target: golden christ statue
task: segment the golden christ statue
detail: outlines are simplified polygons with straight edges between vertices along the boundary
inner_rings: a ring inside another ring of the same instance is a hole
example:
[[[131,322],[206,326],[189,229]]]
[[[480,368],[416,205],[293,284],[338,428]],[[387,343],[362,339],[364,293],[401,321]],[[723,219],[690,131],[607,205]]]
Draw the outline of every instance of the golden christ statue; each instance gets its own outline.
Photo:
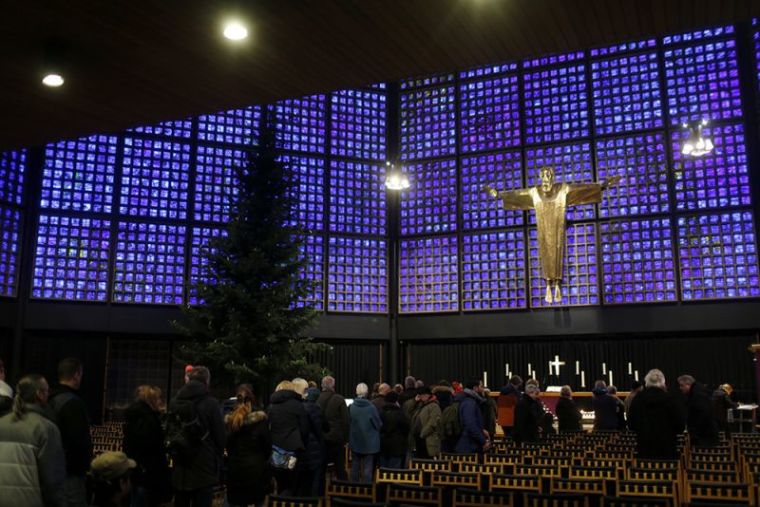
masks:
[[[540,184],[526,189],[499,192],[487,185],[483,187],[493,198],[502,199],[504,210],[524,210],[535,209],[537,224],[539,258],[543,277],[547,283],[545,299],[547,303],[562,302],[560,286],[562,278],[566,236],[566,207],[601,202],[602,192],[618,181],[621,177],[615,176],[603,183],[585,183],[581,184],[555,183],[555,171],[553,167],[542,167],[540,171]]]

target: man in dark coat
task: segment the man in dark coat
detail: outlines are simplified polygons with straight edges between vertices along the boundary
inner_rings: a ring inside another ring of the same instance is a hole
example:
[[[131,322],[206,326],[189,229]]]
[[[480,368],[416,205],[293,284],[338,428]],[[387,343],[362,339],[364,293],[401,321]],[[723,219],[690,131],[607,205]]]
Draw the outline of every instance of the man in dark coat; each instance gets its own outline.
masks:
[[[381,449],[379,459],[379,464],[381,467],[403,469],[408,449],[408,441],[410,429],[410,423],[397,403],[398,399],[398,394],[394,391],[390,391],[385,397],[386,402],[382,407],[380,414],[382,424],[380,436],[381,442]]]
[[[400,394],[398,402],[402,408],[409,399],[415,399],[417,393],[416,384],[417,382],[414,376],[406,376],[404,383],[405,387],[404,391]]]
[[[738,407],[738,403],[732,400],[730,396],[733,389],[731,385],[727,384],[722,384],[713,393],[712,398],[714,418],[718,426],[719,431],[723,431],[726,435],[727,439],[730,435],[730,428],[728,422],[728,409],[735,409]]]
[[[325,376],[322,381],[322,391],[317,402],[327,423],[328,431],[324,434],[326,462],[334,464],[336,477],[341,480],[346,480],[347,476],[344,450],[349,436],[349,416],[345,398],[335,392],[335,379],[330,376]]]
[[[645,376],[645,389],[635,396],[631,404],[629,422],[630,427],[637,435],[637,452],[638,458],[651,459],[677,459],[677,436],[684,431],[684,418],[676,400],[667,391],[664,374],[659,370],[653,369]]]
[[[572,398],[572,391],[570,386],[566,385],[561,388],[560,397],[557,403],[555,411],[558,419],[558,426],[559,432],[573,432],[582,430],[582,415]]]
[[[58,365],[58,376],[59,384],[53,388],[50,395],[49,404],[55,413],[58,426],[60,431],[66,459],[66,467],[67,475],[63,490],[67,505],[71,507],[83,507],[87,505],[86,490],[86,474],[89,470],[92,457],[92,445],[88,412],[85,402],[79,395],[79,389],[81,385],[83,371],[82,362],[74,358],[67,358],[60,361]]]
[[[481,406],[485,401],[482,396],[483,387],[481,381],[477,379],[471,379],[464,385],[465,389],[455,395],[454,401],[459,403],[458,411],[462,431],[456,444],[455,448],[455,452],[464,454],[487,451],[490,446],[484,427]]]
[[[211,506],[214,488],[218,483],[226,437],[226,431],[219,402],[209,394],[210,372],[205,366],[194,366],[189,375],[189,380],[179,391],[169,406],[169,413],[181,413],[187,409],[192,410],[204,432],[200,442],[195,443],[195,447],[185,458],[176,460],[171,482],[176,490],[175,506]]]
[[[683,375],[678,378],[679,389],[687,397],[687,427],[690,437],[690,444],[696,447],[713,447],[719,444],[718,427],[714,417],[713,403],[709,394],[703,385],[696,382],[692,375]]]
[[[539,400],[540,391],[538,386],[534,384],[528,384],[525,388],[525,393],[517,404],[515,408],[514,426],[512,432],[512,436],[514,441],[519,443],[524,442],[534,442],[538,440],[539,429],[544,415],[543,407]]]
[[[608,393],[606,383],[602,380],[596,380],[593,392],[592,405],[594,412],[594,431],[605,430],[615,430],[619,429],[618,411],[619,409],[618,399]]]
[[[378,411],[379,412],[381,411],[386,402],[386,398],[387,394],[391,391],[391,387],[386,383],[381,383],[378,387],[377,395],[371,401]]]

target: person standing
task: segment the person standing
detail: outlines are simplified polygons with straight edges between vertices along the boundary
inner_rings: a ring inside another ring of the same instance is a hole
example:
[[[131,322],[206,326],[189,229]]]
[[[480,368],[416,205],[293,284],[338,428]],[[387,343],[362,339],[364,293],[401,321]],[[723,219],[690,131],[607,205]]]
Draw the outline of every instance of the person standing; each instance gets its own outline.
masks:
[[[0,358],[0,417],[11,412],[12,408],[14,395],[11,386],[6,383],[6,372],[4,362]]]
[[[305,451],[302,460],[298,465],[301,469],[299,480],[299,488],[295,496],[304,497],[312,497],[319,496],[319,484],[324,481],[324,476],[320,481],[319,474],[323,471],[324,447],[323,429],[325,424],[321,410],[315,402],[319,393],[310,393],[307,381],[301,378],[297,378],[292,381],[296,392],[302,396],[304,408],[308,418],[308,434]]]
[[[454,394],[453,389],[448,381],[444,380],[440,380],[432,389],[433,394],[438,401],[441,411],[442,411],[452,403]]]
[[[515,410],[517,403],[522,399],[522,394],[519,389],[523,382],[522,377],[515,375],[511,377],[506,385],[500,389],[497,401],[497,423],[501,426],[505,436],[511,435],[514,427]]]
[[[725,433],[727,439],[730,437],[730,427],[728,423],[728,411],[738,408],[738,403],[732,400],[730,396],[733,390],[732,386],[728,384],[721,384],[713,393],[712,398],[714,418],[719,430]]]
[[[677,401],[668,393],[664,375],[659,369],[653,369],[648,372],[645,378],[645,387],[634,399],[631,404],[629,423],[632,429],[637,435],[637,457],[645,459],[678,459],[677,442],[678,435],[684,431],[684,418]]]
[[[87,506],[86,489],[86,475],[89,470],[93,453],[88,412],[86,404],[79,394],[83,373],[83,366],[80,360],[73,358],[65,358],[59,362],[57,371],[59,383],[53,389],[50,394],[49,404],[55,413],[58,426],[60,431],[65,454],[67,475],[64,490],[67,505],[71,507],[83,507]]]
[[[628,420],[630,416],[630,407],[632,402],[635,397],[643,388],[644,384],[638,381],[634,381],[631,386],[631,390],[624,400],[625,412],[626,420]],[[630,424],[627,425],[630,427]]]
[[[303,469],[303,461],[309,434],[309,420],[303,402],[302,396],[297,392],[294,384],[290,381],[282,381],[277,386],[274,393],[271,397],[268,409],[268,415],[273,447],[277,447],[288,453],[293,454],[296,458],[296,468],[277,468],[273,471],[277,484],[277,493],[284,496],[295,496],[301,485],[301,477]]]
[[[441,449],[441,443],[438,431],[438,427],[441,415],[441,410],[437,400],[432,394],[431,389],[426,386],[419,388],[417,397],[418,405],[414,413],[411,423],[414,442],[415,457],[418,458],[428,459],[437,457]]]
[[[623,431],[627,428],[626,422],[625,405],[623,401],[618,397],[617,393],[617,389],[615,385],[610,385],[606,388],[608,389],[608,394],[615,400],[616,404],[617,429]]]
[[[378,411],[379,412],[381,411],[386,402],[386,398],[387,394],[391,391],[390,385],[386,383],[380,383],[378,387],[377,394],[371,401]]]
[[[555,411],[558,419],[558,429],[560,433],[565,432],[573,432],[582,431],[582,415],[572,397],[572,391],[569,385],[564,385],[560,391],[560,397],[557,403]]]
[[[470,379],[464,386],[463,390],[455,395],[454,401],[459,403],[458,412],[462,431],[455,446],[455,452],[462,454],[467,453],[481,453],[486,451],[490,446],[487,433],[484,428],[481,406],[484,401],[482,394],[482,382],[478,379]]]
[[[544,413],[543,406],[539,400],[540,392],[538,385],[531,383],[526,385],[524,394],[515,409],[514,425],[512,435],[514,441],[518,443],[527,442],[537,442],[539,434],[539,428],[543,421]]]
[[[134,403],[126,409],[125,414],[123,445],[124,452],[133,459],[138,465],[132,474],[131,480],[136,491],[142,489],[148,506],[157,506],[168,502],[172,500],[171,479],[164,447],[164,435],[160,418],[161,389],[155,386],[144,385],[137,387]]]
[[[368,483],[372,482],[375,456],[380,452],[380,430],[383,425],[377,410],[367,398],[368,388],[365,383],[359,383],[356,388],[356,398],[349,408],[350,422],[350,431],[349,446],[352,452],[352,458],[351,481]]]
[[[199,437],[190,442],[190,448],[187,453],[176,458],[172,479],[172,483],[176,491],[175,506],[211,507],[214,487],[218,484],[226,438],[226,431],[219,402],[209,393],[210,379],[210,370],[204,366],[194,366],[188,375],[189,379],[170,403],[169,408],[170,415],[175,414],[188,424],[197,427],[197,431],[192,432]]]
[[[594,431],[607,430],[618,430],[618,399],[609,394],[606,384],[603,380],[596,380],[593,391],[592,405],[594,412]]]
[[[345,457],[345,447],[349,437],[349,416],[345,398],[335,392],[335,379],[331,376],[325,376],[322,380],[322,391],[318,398],[317,402],[327,423],[328,431],[324,434],[325,446],[325,457],[326,463],[333,463],[338,480],[347,480]]]
[[[379,458],[379,467],[392,468],[399,469],[404,468],[404,464],[408,449],[408,441],[410,429],[410,423],[397,403],[398,395],[395,391],[390,391],[386,396],[386,402],[381,409],[380,414],[382,424],[380,437],[381,441],[381,450]]]
[[[687,427],[690,437],[690,445],[697,447],[713,447],[719,444],[718,426],[714,416],[714,410],[711,398],[703,385],[696,382],[692,375],[683,375],[677,378],[680,391],[687,397]]]
[[[66,505],[64,495],[64,484],[66,480],[66,463],[59,428],[49,419],[52,415],[47,406],[49,388],[46,379],[40,375],[27,375],[18,382],[12,412],[0,418],[0,507],[40,507],[44,506],[61,507]]]

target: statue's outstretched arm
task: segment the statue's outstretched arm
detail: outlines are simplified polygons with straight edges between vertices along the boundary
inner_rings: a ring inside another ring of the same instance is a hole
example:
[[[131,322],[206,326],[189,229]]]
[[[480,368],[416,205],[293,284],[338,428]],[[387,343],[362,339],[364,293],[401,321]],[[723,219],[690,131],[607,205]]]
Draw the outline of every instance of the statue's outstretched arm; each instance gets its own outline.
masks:
[[[491,197],[502,200],[504,209],[513,210],[527,210],[533,208],[533,200],[530,194],[530,189],[521,189],[510,191],[503,191],[499,192],[488,185],[484,185],[483,188]]]

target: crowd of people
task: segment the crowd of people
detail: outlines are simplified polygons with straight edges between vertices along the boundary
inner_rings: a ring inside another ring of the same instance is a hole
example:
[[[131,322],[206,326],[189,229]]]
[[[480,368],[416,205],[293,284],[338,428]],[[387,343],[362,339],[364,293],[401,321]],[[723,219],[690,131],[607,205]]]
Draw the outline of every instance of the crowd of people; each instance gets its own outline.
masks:
[[[562,386],[555,410],[557,421],[541,400],[539,382],[514,376],[493,397],[478,378],[461,383],[442,380],[431,386],[410,376],[400,385],[358,383],[349,404],[336,390],[336,379],[327,375],[318,383],[299,378],[279,382],[265,409],[258,402],[251,384],[239,384],[232,399],[223,405],[209,393],[211,373],[205,366],[188,366],[184,384],[164,410],[160,388],[144,384],[136,389],[135,400],[124,413],[123,452],[105,452],[94,458],[86,405],[78,393],[83,373],[82,363],[69,357],[58,364],[58,383],[51,388],[41,375],[24,375],[14,390],[4,382],[4,369],[0,366],[0,473],[0,506],[97,506],[142,505],[211,506],[214,491],[223,479],[229,505],[262,505],[267,493],[302,497],[323,496],[327,466],[332,464],[336,478],[371,483],[375,467],[404,468],[410,458],[433,458],[442,453],[483,453],[489,451],[498,426],[516,442],[534,442],[551,433],[583,431],[582,416],[569,386]],[[719,431],[728,431],[727,413],[737,405],[730,399],[730,386],[724,385],[711,394],[689,374],[677,379],[682,398],[668,392],[663,373],[655,369],[647,374],[643,384],[636,384],[623,402],[614,387],[597,380],[593,389],[594,431],[629,429],[637,433],[638,456],[649,458],[677,458],[677,435],[688,430],[692,446],[717,446]],[[346,446],[351,454],[351,470],[347,473],[345,459]]]

